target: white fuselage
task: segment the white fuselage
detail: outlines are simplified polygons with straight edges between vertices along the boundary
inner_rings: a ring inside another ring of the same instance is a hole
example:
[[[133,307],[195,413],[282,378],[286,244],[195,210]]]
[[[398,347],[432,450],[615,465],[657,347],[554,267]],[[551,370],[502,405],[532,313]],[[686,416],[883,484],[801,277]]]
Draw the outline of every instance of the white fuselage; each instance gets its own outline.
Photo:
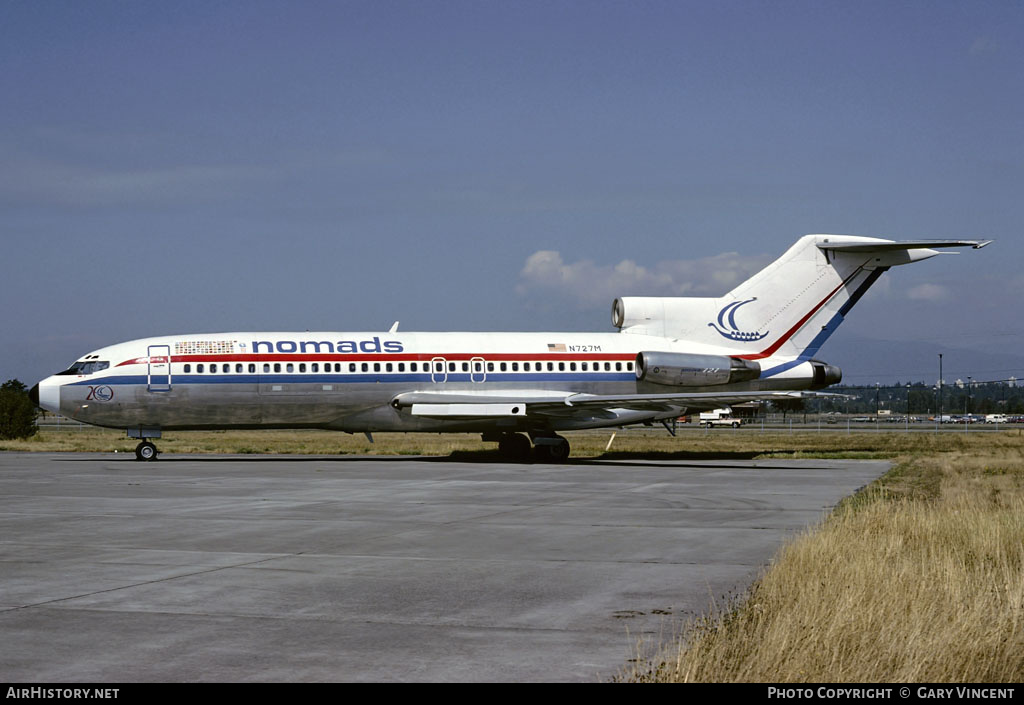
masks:
[[[48,410],[94,425],[131,429],[318,428],[353,431],[529,430],[527,418],[444,418],[421,416],[390,404],[399,394],[438,393],[505,399],[577,394],[624,395],[637,393],[635,358],[641,350],[726,355],[737,351],[643,335],[615,333],[257,333],[232,333],[168,336],[131,341],[96,350],[80,359],[71,369],[39,382],[39,404]],[[691,387],[690,391],[808,389],[814,380],[810,363],[800,359],[775,358],[759,360],[764,371],[759,378],[735,384]],[[591,416],[546,417],[543,424],[549,430],[610,426],[666,417],[686,411],[679,406],[667,412],[627,410]]]

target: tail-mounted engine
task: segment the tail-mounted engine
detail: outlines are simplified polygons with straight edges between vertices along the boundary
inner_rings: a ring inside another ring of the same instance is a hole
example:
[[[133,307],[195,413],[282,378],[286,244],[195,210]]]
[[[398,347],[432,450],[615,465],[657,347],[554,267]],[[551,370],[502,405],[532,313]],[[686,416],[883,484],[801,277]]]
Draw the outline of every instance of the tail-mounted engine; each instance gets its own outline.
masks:
[[[710,355],[656,352],[641,352],[636,356],[635,369],[638,383],[653,384],[668,387],[699,387],[721,385],[752,380],[760,376],[761,368],[757,362],[720,355]]]
[[[828,364],[818,360],[809,360],[813,370],[813,380],[811,389],[821,389],[834,384],[838,384],[842,379],[842,370],[837,366]]]

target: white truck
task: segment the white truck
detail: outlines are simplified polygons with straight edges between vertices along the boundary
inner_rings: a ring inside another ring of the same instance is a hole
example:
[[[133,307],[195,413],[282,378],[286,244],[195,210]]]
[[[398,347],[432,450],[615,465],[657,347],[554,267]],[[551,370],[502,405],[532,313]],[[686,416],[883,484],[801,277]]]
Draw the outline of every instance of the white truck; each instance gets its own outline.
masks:
[[[728,407],[706,412],[701,412],[699,418],[699,424],[707,428],[721,426],[726,427],[739,428],[743,423],[743,419],[732,416],[732,410]]]

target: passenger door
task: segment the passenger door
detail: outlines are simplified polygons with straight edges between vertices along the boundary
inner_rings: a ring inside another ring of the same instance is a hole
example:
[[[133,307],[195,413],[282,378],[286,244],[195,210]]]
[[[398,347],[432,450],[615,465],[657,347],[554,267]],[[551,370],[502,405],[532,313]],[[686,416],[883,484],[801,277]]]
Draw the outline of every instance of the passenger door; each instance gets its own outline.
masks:
[[[148,350],[147,389],[151,392],[169,392],[171,388],[171,361],[169,345],[149,345]]]

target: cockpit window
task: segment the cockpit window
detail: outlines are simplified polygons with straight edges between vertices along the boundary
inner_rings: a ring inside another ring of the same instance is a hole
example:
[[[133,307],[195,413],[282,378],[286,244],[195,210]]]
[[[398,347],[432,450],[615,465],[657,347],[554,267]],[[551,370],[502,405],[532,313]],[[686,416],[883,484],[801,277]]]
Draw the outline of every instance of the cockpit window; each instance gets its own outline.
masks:
[[[109,361],[77,361],[69,369],[57,374],[64,375],[88,375],[109,368]]]

